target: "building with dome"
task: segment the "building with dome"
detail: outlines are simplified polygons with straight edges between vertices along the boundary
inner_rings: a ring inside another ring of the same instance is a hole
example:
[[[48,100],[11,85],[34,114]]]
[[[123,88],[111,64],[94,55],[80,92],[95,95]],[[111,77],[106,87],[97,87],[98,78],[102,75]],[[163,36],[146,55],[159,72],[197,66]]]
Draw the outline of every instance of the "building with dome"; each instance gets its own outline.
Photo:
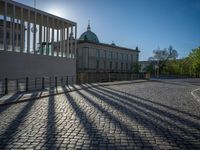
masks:
[[[134,71],[134,65],[138,63],[138,61],[139,51],[137,47],[134,49],[127,48],[115,45],[114,43],[110,44],[101,43],[98,38],[96,34],[93,32],[91,30],[90,24],[88,24],[87,31],[82,34],[78,40],[77,47],[77,73],[98,72],[98,73],[105,72],[112,72],[119,73],[123,72],[124,73],[129,72],[129,73]]]

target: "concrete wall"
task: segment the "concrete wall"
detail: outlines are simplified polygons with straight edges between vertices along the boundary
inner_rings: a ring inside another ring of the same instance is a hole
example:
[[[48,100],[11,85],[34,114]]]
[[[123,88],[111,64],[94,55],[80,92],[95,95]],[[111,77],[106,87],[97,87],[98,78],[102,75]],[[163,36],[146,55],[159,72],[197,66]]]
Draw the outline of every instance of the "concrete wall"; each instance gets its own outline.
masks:
[[[49,56],[40,55],[34,54],[20,53],[16,52],[2,51],[0,49],[0,79],[7,77],[8,78],[32,77],[53,76],[75,76],[76,74],[76,59],[65,58]]]

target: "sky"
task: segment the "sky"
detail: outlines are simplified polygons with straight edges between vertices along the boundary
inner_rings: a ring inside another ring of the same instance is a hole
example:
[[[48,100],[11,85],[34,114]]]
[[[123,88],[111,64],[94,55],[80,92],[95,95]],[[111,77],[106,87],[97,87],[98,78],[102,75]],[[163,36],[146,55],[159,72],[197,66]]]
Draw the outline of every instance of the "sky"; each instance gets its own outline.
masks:
[[[180,58],[186,57],[191,51],[191,50],[200,46],[200,0],[36,0],[36,8],[78,23],[78,38],[84,31],[85,33],[88,24],[88,20],[90,20],[91,29],[98,37],[100,42],[110,44],[114,42],[116,45],[134,49],[137,45],[140,49],[139,60],[146,60],[153,55],[153,50],[160,48],[160,49],[167,48],[171,45],[177,50]],[[18,2],[34,7],[34,0],[15,0]]]

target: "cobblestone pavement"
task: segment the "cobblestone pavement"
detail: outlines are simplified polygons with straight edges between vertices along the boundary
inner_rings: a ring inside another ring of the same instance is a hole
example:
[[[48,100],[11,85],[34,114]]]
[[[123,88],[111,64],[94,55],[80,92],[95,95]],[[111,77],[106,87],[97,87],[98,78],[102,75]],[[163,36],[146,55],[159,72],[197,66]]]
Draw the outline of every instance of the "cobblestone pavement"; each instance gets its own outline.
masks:
[[[0,106],[0,149],[182,149],[200,149],[200,105],[192,96],[190,92],[199,86],[188,82],[184,82],[180,80],[176,82],[169,81],[162,82],[148,82],[129,84],[124,84],[108,86],[101,86],[72,92],[38,100],[4,106]]]

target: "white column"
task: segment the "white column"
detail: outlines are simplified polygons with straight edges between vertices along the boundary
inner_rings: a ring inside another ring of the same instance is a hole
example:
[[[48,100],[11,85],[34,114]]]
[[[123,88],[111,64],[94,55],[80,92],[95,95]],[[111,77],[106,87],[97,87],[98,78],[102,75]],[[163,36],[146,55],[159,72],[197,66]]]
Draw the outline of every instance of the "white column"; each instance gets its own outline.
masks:
[[[5,52],[7,49],[7,18],[6,20],[7,16],[7,3],[8,2],[4,1],[4,31],[3,29],[4,33],[4,43],[3,41],[4,47]]]
[[[62,38],[62,57],[63,57],[65,53],[64,46],[64,22],[62,21],[61,33],[63,34],[61,34]]]
[[[19,32],[18,28],[19,24],[19,19],[17,19],[16,28],[16,49],[18,52],[18,44],[19,46],[18,42],[18,38]]]
[[[71,58],[74,58],[72,57],[73,55],[73,26],[71,27],[70,40],[70,44],[71,54]]]
[[[38,13],[34,12],[34,26],[33,39],[33,49],[35,55],[36,52],[36,20],[37,14]]]
[[[21,14],[20,19],[21,17],[20,22],[20,52],[23,52],[24,50],[24,41],[25,31],[24,26],[23,13],[23,8],[21,8],[21,12],[20,16]]]
[[[28,22],[27,33],[27,53],[30,53],[30,11],[28,8],[28,20],[27,24]]]
[[[61,58],[63,55],[62,42],[62,26],[61,24],[60,31],[60,43],[59,41],[60,45],[60,48]]]
[[[47,27],[46,32],[46,55],[49,55],[49,44],[48,46],[49,42],[49,27],[48,22],[49,24],[49,19],[47,15],[47,25],[46,29]]]
[[[12,37],[13,34],[12,29],[13,23],[12,24],[13,20],[13,19],[14,18],[10,17],[10,23],[9,21],[10,26],[8,27],[10,27],[9,36],[9,50],[12,50],[12,39],[13,35]]]
[[[15,51],[15,32],[16,34],[15,27],[15,5],[13,5],[13,15],[12,28],[12,34],[13,32],[12,37],[12,51]]]
[[[69,27],[67,27],[67,55],[66,53],[68,59],[69,55]]]
[[[66,45],[65,47],[66,35],[65,28],[64,26],[63,33],[64,31],[63,36],[63,44],[64,42],[63,47],[64,53],[64,57],[66,57]]]
[[[77,46],[77,23],[75,26],[75,53],[74,54],[76,59]]]
[[[59,56],[59,50],[60,52],[59,45],[59,34],[58,23],[58,19],[57,21],[57,47],[56,52],[57,50],[57,56]]]
[[[54,56],[54,18],[52,18],[52,33],[51,42],[52,56]]]
[[[43,20],[43,16],[41,13],[40,15],[41,19],[40,17],[39,31],[39,42],[40,46],[38,47],[40,47],[39,52],[40,50],[40,54],[43,54],[42,47],[42,28]]]

